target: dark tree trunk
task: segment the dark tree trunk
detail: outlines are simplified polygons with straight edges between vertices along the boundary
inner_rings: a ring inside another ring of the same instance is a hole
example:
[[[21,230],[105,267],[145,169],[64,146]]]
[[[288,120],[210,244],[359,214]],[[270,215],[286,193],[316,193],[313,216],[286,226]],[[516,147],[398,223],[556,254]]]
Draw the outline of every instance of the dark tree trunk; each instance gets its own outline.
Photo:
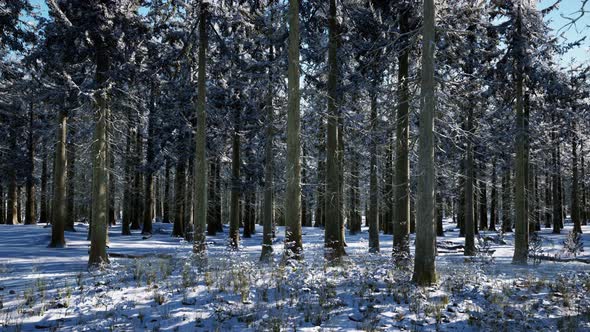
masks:
[[[498,203],[497,182],[496,163],[495,158],[492,164],[491,196],[490,217],[490,225],[489,229],[492,231],[496,231],[496,224],[498,224]]]
[[[166,162],[165,168],[164,189],[163,195],[162,202],[163,200],[162,206],[163,212],[162,221],[165,223],[170,223],[170,167],[170,161],[167,157]]]
[[[41,175],[41,186],[40,190],[41,198],[39,216],[39,222],[41,223],[45,222],[45,223],[49,224],[50,220],[48,216],[48,168],[47,164],[48,154],[46,150],[43,156]]]
[[[177,162],[175,176],[175,186],[174,209],[175,213],[172,236],[177,237],[184,237],[184,215],[185,217],[184,208],[185,204],[184,203],[185,196],[184,192],[185,190],[185,160],[178,160]]]
[[[27,197],[26,204],[25,220],[25,224],[37,224],[36,213],[36,202],[34,174],[35,141],[34,140],[34,117],[33,106],[31,103],[29,113],[29,124],[28,143],[27,141],[28,149],[28,170],[26,184],[26,193]]]
[[[502,191],[502,232],[512,232],[512,224],[511,207],[512,195],[511,176],[511,172],[509,169],[505,171],[503,178]]]
[[[76,144],[74,140],[76,134],[73,128],[70,133],[70,138],[68,142],[67,159],[68,175],[68,179],[67,183],[68,187],[67,194],[67,219],[65,227],[65,231],[75,231],[74,225],[77,220],[75,203],[76,201],[76,190],[75,185],[76,169],[75,169],[77,153]]]

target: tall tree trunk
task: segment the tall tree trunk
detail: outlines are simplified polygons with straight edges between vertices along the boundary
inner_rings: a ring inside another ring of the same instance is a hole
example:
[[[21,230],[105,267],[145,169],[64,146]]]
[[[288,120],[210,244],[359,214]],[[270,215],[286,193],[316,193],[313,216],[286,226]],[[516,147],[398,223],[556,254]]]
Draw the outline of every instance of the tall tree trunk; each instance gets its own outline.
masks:
[[[211,160],[210,165],[208,189],[208,199],[211,203],[208,203],[207,224],[207,235],[211,236],[215,236],[217,232],[217,218],[216,199],[216,170],[217,164],[216,160]]]
[[[133,204],[133,164],[131,152],[131,147],[133,138],[132,129],[132,125],[131,110],[129,110],[127,115],[128,119],[126,140],[124,174],[125,178],[124,187],[124,202],[122,226],[122,235],[131,235],[131,230],[130,228],[131,224]]]
[[[133,198],[132,213],[133,217],[131,221],[131,230],[137,230],[141,229],[140,220],[143,216],[142,211],[141,197],[142,185],[142,175],[140,171],[140,168],[142,160],[142,150],[141,124],[138,118],[135,121],[136,125],[134,143],[133,171],[134,175],[133,179]],[[186,153],[183,150],[182,153]]]
[[[544,208],[544,212],[545,228],[550,228],[552,221],[552,193],[551,182],[552,180],[549,171],[551,168],[551,164],[547,158],[545,163],[544,184],[545,189],[544,194],[545,201]]]
[[[325,226],[326,204],[325,196],[326,194],[326,161],[325,163],[326,147],[325,143],[326,131],[324,121],[321,117],[319,123],[317,143],[318,156],[317,161],[317,181],[316,204],[315,218],[314,227],[321,227]]]
[[[458,187],[457,190],[459,193],[457,201],[457,226],[459,229],[459,237],[465,237],[466,230],[465,225],[465,164],[465,160],[463,157],[460,162],[459,169]]]
[[[109,112],[108,107],[108,98],[106,88],[107,74],[110,69],[110,61],[107,46],[97,41],[96,60],[96,80],[97,84],[100,89],[95,94],[95,117],[96,123],[93,146],[93,174],[92,185],[93,189],[92,196],[92,221],[91,244],[89,258],[89,265],[92,266],[108,263],[109,261],[106,249],[109,205],[108,198],[109,183],[108,182],[109,175],[107,169],[107,147],[108,143],[107,122]]]
[[[377,143],[378,137],[377,128],[377,99],[376,84],[372,85],[370,93],[370,139],[371,141],[369,149],[370,154],[369,203],[369,209],[367,218],[369,226],[369,252],[374,253],[379,252],[380,248],[379,239],[379,209],[378,196],[379,194],[377,178]]]
[[[156,101],[157,87],[153,84],[150,91],[149,112],[148,116],[147,129],[146,160],[146,165],[144,168],[145,172],[144,193],[144,209],[142,215],[143,223],[142,234],[146,235],[152,233],[153,208],[154,204],[153,198],[154,186],[154,171],[155,149],[156,149],[154,140],[156,115]]]
[[[350,228],[349,230],[350,234],[356,234],[361,232],[362,220],[360,209],[361,209],[360,194],[360,180],[358,154],[355,154],[351,161],[351,176],[350,199]]]
[[[34,127],[34,115],[33,106],[31,103],[29,113],[29,119],[28,148],[28,171],[26,185],[26,193],[27,197],[26,204],[25,220],[25,224],[37,224],[36,213],[36,204],[34,178],[34,162],[35,150],[34,133],[33,135]]]
[[[484,172],[482,169],[482,177],[479,181],[480,187],[479,212],[480,228],[482,230],[488,230],[488,226],[487,205],[487,184],[483,176]]]
[[[267,101],[265,106],[266,112],[266,127],[265,148],[264,179],[264,189],[263,212],[262,216],[263,224],[263,240],[260,261],[267,262],[271,261],[273,249],[272,247],[273,225],[273,171],[274,166],[273,139],[274,108],[273,99],[273,77],[274,48],[270,42],[268,60],[270,65],[268,71]],[[274,32],[273,28],[274,20],[274,0],[269,0],[270,14],[270,19],[269,40],[271,40]]]
[[[181,159],[177,161],[175,176],[175,190],[174,205],[175,213],[172,236],[177,237],[184,237],[184,219],[185,214],[184,211],[185,203],[184,205],[185,193],[184,195],[185,187],[185,178],[186,180],[185,171],[185,166],[186,164],[184,160]]]
[[[206,238],[205,233],[207,225],[208,200],[207,189],[207,169],[208,165],[206,153],[206,72],[207,34],[207,2],[201,1],[200,11],[199,32],[199,55],[198,80],[197,119],[196,142],[195,158],[194,191],[195,201],[193,223],[194,221],[194,239],[193,252],[201,254],[205,253],[206,247]]]
[[[573,232],[582,233],[581,224],[579,193],[578,163],[578,153],[577,148],[578,144],[577,129],[575,121],[573,124],[572,141],[571,143],[572,147],[572,177],[571,200],[571,218],[574,225]]]
[[[474,191],[473,187],[474,183],[474,177],[473,138],[471,135],[473,135],[473,108],[471,107],[466,111],[468,112],[467,121],[467,131],[468,135],[467,139],[465,163],[465,179],[464,183],[465,207],[465,243],[464,256],[475,256],[476,252],[474,237],[475,233],[476,223],[474,216]]]
[[[301,148],[300,141],[300,91],[299,82],[300,78],[299,57],[299,0],[289,0],[289,10],[288,14],[289,26],[288,71],[288,99],[287,122],[287,158],[286,162],[287,174],[287,180],[285,198],[286,235],[285,244],[287,250],[296,257],[300,257],[303,248],[302,244],[301,219],[301,175],[300,152]]]
[[[496,231],[496,225],[498,222],[498,202],[497,183],[496,162],[495,158],[492,163],[492,170],[491,195],[490,218],[490,224],[489,229],[492,231]]]
[[[170,166],[170,162],[169,158],[166,158],[165,165],[164,188],[163,196],[162,201],[162,221],[165,223],[170,223]]]
[[[429,285],[436,282],[435,259],[436,251],[435,220],[435,184],[436,180],[434,162],[434,120],[436,104],[435,93],[434,65],[435,25],[435,9],[434,0],[424,0],[424,13],[422,64],[421,104],[419,138],[418,165],[418,184],[416,220],[416,244],[413,279],[418,285]]]
[[[41,175],[41,186],[40,190],[41,198],[39,213],[39,222],[41,223],[45,222],[45,223],[49,224],[50,220],[48,217],[48,168],[47,164],[48,154],[46,150],[43,156]]]
[[[188,157],[185,179],[185,187],[184,192],[185,196],[184,203],[185,207],[184,208],[184,239],[188,242],[194,242],[194,174],[195,169],[194,164],[194,156],[191,150],[191,154]],[[188,144],[194,143],[194,137],[190,134]]]
[[[60,248],[65,247],[65,242],[64,231],[67,215],[67,196],[66,189],[67,159],[66,155],[67,129],[67,125],[68,117],[67,112],[65,109],[58,112],[57,145],[55,150],[54,171],[54,189],[52,215],[52,235],[49,247],[53,247]]]
[[[215,191],[214,200],[215,198],[214,204],[216,212],[215,215],[215,223],[217,226],[217,232],[223,232],[223,211],[228,209],[222,203],[222,187],[221,169],[222,167],[221,158],[217,157],[215,160],[216,165],[215,172]]]
[[[76,163],[76,145],[74,140],[75,134],[75,129],[70,130],[70,140],[68,141],[67,158],[67,171],[68,179],[67,183],[68,187],[67,192],[67,220],[65,226],[65,231],[76,231],[74,226],[77,219],[75,206],[76,192],[75,183],[76,171],[75,167]]]
[[[551,135],[553,144],[552,153],[553,174],[552,175],[552,190],[553,212],[553,234],[559,234],[561,230],[562,216],[562,211],[560,195],[560,178],[559,157],[557,144],[557,135],[555,131],[552,131]]]
[[[442,193],[438,192],[436,194],[436,235],[439,236],[444,236],[443,220],[444,216],[444,206],[443,202]]]
[[[240,172],[240,115],[238,106],[234,105],[233,115],[234,119],[234,129],[232,141],[232,181],[231,192],[230,215],[229,243],[231,248],[236,249],[239,247],[240,235],[239,237],[240,220],[240,193],[241,189]]]
[[[16,165],[11,165],[8,170],[8,179],[9,181],[7,197],[7,217],[6,224],[13,225],[18,224],[18,197],[17,182]],[[17,153],[17,137],[16,128],[13,127],[9,132],[9,138],[10,156],[15,159],[13,154]]]
[[[17,188],[17,222],[18,224],[22,224],[23,223],[22,210],[22,198],[23,200],[22,193],[22,185],[18,185]]]
[[[527,264],[528,254],[528,215],[526,203],[527,175],[527,170],[528,166],[527,161],[527,149],[528,133],[526,127],[526,120],[523,102],[524,78],[519,64],[516,75],[516,131],[515,148],[516,152],[515,167],[515,197],[514,201],[515,211],[515,248],[512,263],[524,265]],[[517,35],[521,34],[520,29],[521,21],[520,14],[517,20]]]
[[[502,232],[512,232],[512,209],[511,205],[512,199],[512,188],[511,171],[509,168],[504,175],[503,188],[503,198],[502,207],[503,211],[502,224]]]
[[[338,135],[338,123],[339,115],[337,101],[338,74],[337,51],[337,29],[336,6],[335,0],[330,0],[329,22],[328,77],[328,117],[326,153],[327,157],[326,188],[326,213],[325,240],[326,254],[329,259],[335,259],[345,254],[344,247],[340,234],[341,208],[339,191],[340,189]]]
[[[394,182],[395,193],[394,198],[395,202],[393,224],[393,240],[394,250],[408,254],[410,253],[409,241],[410,227],[410,173],[409,150],[409,104],[410,98],[408,81],[409,61],[409,53],[410,49],[407,44],[398,60],[399,62],[398,82],[399,88],[399,99],[396,123],[396,138],[395,183]],[[404,35],[403,40],[407,43],[407,39],[405,36],[410,30],[408,19],[408,8],[400,14],[399,22],[400,32]]]

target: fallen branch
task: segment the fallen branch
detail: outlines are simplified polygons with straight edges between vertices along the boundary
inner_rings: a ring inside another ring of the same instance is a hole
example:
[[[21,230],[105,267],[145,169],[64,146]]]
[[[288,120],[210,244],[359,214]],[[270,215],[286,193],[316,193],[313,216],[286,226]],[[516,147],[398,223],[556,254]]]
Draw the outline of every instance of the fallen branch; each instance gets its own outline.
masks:
[[[529,258],[540,260],[550,261],[559,262],[578,262],[586,264],[590,264],[590,259],[576,258],[564,258],[555,256],[543,255],[529,255]]]

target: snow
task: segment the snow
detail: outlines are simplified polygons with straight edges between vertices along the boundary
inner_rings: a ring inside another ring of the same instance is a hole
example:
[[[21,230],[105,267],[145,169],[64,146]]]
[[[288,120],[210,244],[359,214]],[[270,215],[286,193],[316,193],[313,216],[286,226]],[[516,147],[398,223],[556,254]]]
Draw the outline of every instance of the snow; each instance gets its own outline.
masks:
[[[381,234],[381,253],[369,255],[367,228],[357,235],[347,235],[347,256],[338,263],[325,262],[323,250],[323,229],[303,227],[304,259],[299,262],[282,260],[284,229],[280,226],[274,244],[274,261],[266,266],[258,262],[262,238],[260,226],[252,238],[242,240],[240,251],[229,251],[226,246],[227,231],[210,238],[206,262],[193,257],[190,244],[171,236],[172,224],[154,223],[154,236],[144,240],[140,234],[120,236],[120,225],[110,227],[108,252],[133,255],[146,255],[146,259],[112,258],[110,267],[87,271],[87,224],[76,224],[77,232],[66,233],[67,247],[62,249],[48,248],[50,229],[39,225],[0,225],[0,327],[7,331],[58,330],[62,331],[131,330],[193,331],[233,330],[237,331],[284,330],[321,331],[326,330],[351,331],[380,330],[459,331],[482,330],[590,330],[590,265],[579,262],[543,262],[525,267],[511,265],[513,234],[504,234],[502,245],[489,241],[489,250],[495,250],[492,256],[482,255],[467,259],[460,250],[441,252],[437,258],[439,282],[436,286],[421,288],[411,284],[411,269],[396,267],[391,255],[392,237]],[[540,231],[545,255],[561,255],[562,243],[573,225],[568,223],[560,235],[551,234],[551,228]],[[464,244],[453,225],[445,222],[446,234],[437,241],[450,247]],[[583,226],[585,250],[577,257],[590,258],[590,226]],[[497,232],[481,232],[482,237],[497,238]]]

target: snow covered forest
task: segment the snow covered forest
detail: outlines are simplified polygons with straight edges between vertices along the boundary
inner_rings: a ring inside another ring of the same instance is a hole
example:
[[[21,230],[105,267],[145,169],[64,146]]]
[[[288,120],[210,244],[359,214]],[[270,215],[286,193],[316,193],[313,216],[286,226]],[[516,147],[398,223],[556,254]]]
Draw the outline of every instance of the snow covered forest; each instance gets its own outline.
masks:
[[[590,41],[590,0],[0,0],[0,330],[8,331],[590,331]]]

